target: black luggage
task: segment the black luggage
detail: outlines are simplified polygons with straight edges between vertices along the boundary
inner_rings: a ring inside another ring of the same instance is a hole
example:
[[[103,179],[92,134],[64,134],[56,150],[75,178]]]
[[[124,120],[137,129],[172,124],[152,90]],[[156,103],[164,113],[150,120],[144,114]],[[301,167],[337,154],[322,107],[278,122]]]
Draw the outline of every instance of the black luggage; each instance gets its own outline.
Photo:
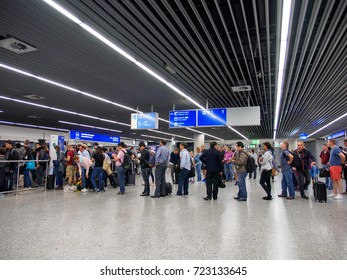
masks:
[[[54,175],[48,175],[47,179],[47,183],[46,188],[50,190],[54,188]]]
[[[326,187],[325,183],[324,183],[317,181],[315,183],[314,181],[314,186],[313,186],[315,201],[318,200],[321,204],[324,200],[325,204],[327,201],[327,194]]]
[[[166,195],[168,195],[172,194],[172,184],[169,182],[167,182],[166,185]]]
[[[127,176],[127,180],[126,180],[128,185],[135,185],[135,183],[136,173],[128,173]]]
[[[109,180],[112,187],[115,188],[119,185],[117,175],[118,174],[114,173],[110,175],[109,176]]]

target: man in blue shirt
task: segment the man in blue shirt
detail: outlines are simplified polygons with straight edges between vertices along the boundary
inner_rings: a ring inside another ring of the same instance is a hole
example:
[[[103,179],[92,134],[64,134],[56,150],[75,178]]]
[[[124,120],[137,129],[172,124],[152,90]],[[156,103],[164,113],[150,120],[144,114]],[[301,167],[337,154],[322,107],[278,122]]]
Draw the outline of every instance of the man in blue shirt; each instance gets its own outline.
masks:
[[[166,193],[166,184],[165,173],[166,171],[170,153],[168,148],[166,146],[166,141],[164,140],[160,140],[160,146],[157,151],[155,161],[156,166],[155,175],[156,187],[155,192],[153,196],[150,197],[155,198],[165,197]]]
[[[191,169],[191,158],[190,153],[186,150],[187,144],[185,143],[181,143],[180,146],[180,151],[181,149],[180,156],[180,173],[178,181],[178,189],[177,194],[178,196],[182,196],[182,190],[183,188],[183,193],[184,195],[188,195],[189,181],[189,173]]]
[[[341,200],[343,199],[342,192],[342,181],[341,177],[342,169],[342,164],[344,164],[346,157],[336,145],[336,140],[332,139],[328,141],[328,146],[331,148],[329,162],[328,164],[330,168],[330,176],[332,181],[333,187],[333,191],[332,193],[328,195],[328,197],[335,198],[335,200]]]
[[[283,141],[281,144],[281,149],[282,151],[280,156],[282,172],[283,173],[282,180],[282,193],[277,197],[283,197],[289,200],[293,199],[295,198],[295,194],[293,180],[292,174],[293,174],[292,168],[290,164],[292,163],[294,157],[293,156],[289,151],[289,145],[288,141]],[[289,196],[287,196],[288,193],[289,191]]]

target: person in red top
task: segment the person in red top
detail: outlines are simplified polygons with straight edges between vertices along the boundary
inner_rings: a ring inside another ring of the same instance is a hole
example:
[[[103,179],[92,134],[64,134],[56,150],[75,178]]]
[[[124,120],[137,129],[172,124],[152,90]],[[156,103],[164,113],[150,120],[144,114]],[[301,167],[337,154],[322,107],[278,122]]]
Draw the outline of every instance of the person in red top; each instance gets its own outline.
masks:
[[[322,167],[323,168],[327,168],[327,165],[329,161],[330,156],[330,152],[328,148],[327,144],[323,144],[322,147],[322,153],[321,151],[320,156]],[[330,177],[326,177],[326,187],[330,189],[328,190],[332,190],[333,188],[332,183]]]
[[[66,178],[68,178],[68,185],[76,184],[76,177],[77,167],[73,159],[75,154],[75,151],[72,145],[67,145],[67,150],[68,150],[65,161],[66,161]]]

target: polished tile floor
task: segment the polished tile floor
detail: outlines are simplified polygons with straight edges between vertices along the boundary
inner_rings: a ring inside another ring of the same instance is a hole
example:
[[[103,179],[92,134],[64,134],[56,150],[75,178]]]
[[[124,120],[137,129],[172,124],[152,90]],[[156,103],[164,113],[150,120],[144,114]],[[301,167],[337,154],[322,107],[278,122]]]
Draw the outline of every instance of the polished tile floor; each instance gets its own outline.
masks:
[[[35,190],[0,199],[0,259],[7,259],[347,259],[347,195],[343,201],[329,200],[327,204],[315,202],[310,189],[310,200],[297,199],[289,201],[275,197],[271,202],[262,200],[264,193],[257,180],[247,180],[249,196],[248,202],[238,202],[233,199],[238,190],[233,183],[227,183],[227,189],[220,189],[219,198],[215,201],[204,201],[205,185],[201,183],[190,184],[190,195],[185,197],[170,196],[158,199],[138,196],[142,192],[141,179],[138,175],[137,186],[127,186],[127,195],[117,196],[115,188],[103,193],[65,193],[61,191],[50,191],[46,192]],[[280,193],[280,177],[276,176],[273,194]]]

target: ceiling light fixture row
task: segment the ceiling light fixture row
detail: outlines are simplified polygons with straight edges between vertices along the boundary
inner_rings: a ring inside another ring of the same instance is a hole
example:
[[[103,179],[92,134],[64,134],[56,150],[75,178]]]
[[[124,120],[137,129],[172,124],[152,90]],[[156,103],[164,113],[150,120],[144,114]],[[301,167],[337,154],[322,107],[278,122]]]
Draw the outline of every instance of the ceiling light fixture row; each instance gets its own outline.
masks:
[[[30,124],[20,123],[5,121],[0,121],[0,124],[10,125],[21,126],[35,128],[45,129],[49,130],[53,130],[67,132],[70,130],[65,129],[49,127],[45,126],[34,125]]]
[[[275,140],[278,126],[279,119],[279,113],[281,102],[283,85],[284,80],[285,62],[287,50],[288,42],[288,36],[290,20],[291,9],[291,5],[292,1],[290,0],[284,0],[283,3],[282,10],[281,31],[280,50],[279,59],[279,63],[277,79],[276,105],[275,109],[274,124],[274,131],[273,140]]]

